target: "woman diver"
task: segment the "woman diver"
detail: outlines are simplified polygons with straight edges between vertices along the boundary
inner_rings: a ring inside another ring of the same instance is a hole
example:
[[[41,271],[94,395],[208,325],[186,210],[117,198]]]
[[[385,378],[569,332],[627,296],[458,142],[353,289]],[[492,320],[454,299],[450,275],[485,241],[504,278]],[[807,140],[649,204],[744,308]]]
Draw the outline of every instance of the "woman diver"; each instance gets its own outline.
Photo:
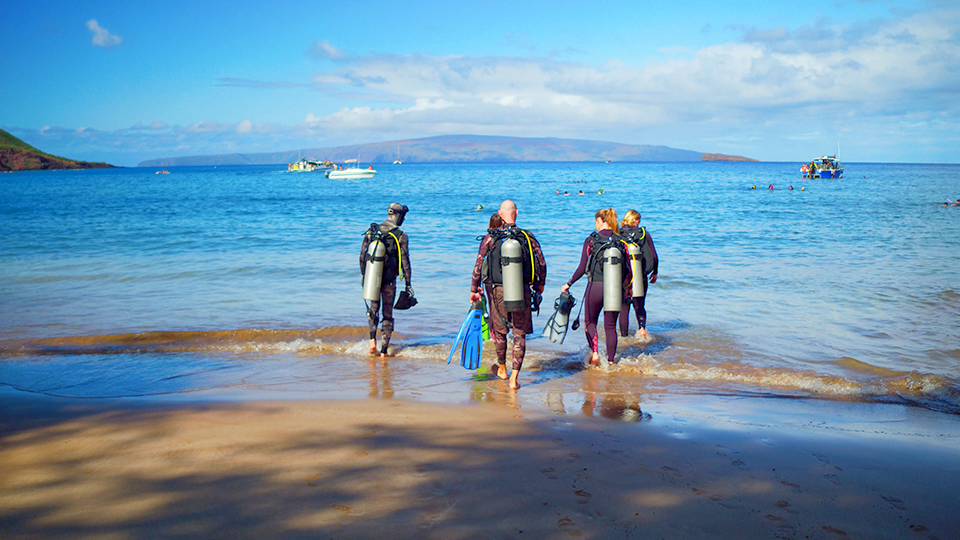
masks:
[[[629,312],[631,305],[634,309],[638,325],[637,337],[641,339],[647,339],[645,301],[649,278],[649,283],[656,283],[659,263],[657,254],[651,237],[644,227],[639,226],[641,215],[638,211],[632,209],[627,211],[620,223],[620,234],[626,242],[634,245],[639,252],[640,262],[639,266],[641,270],[640,275],[634,275],[633,279],[642,281],[642,287],[631,286],[626,289],[625,302],[619,316],[620,335],[626,337],[629,329]],[[644,294],[636,295],[632,294],[635,289]]]
[[[614,310],[610,309],[610,298],[605,302],[605,289],[610,289],[607,295],[616,294],[616,304],[622,304],[626,285],[631,283],[630,265],[626,245],[618,234],[618,222],[616,212],[612,207],[596,211],[595,224],[596,232],[590,234],[584,241],[579,265],[571,278],[561,288],[561,292],[567,292],[571,286],[587,272],[588,282],[584,296],[586,337],[593,353],[589,364],[598,364],[599,354],[597,324],[602,310],[604,319],[605,341],[608,363],[614,363],[618,338],[617,333],[617,326],[620,307]],[[605,257],[604,253],[610,248],[617,248],[619,257]],[[605,268],[619,265],[619,276],[613,270],[605,276]],[[615,279],[615,284],[609,281]]]

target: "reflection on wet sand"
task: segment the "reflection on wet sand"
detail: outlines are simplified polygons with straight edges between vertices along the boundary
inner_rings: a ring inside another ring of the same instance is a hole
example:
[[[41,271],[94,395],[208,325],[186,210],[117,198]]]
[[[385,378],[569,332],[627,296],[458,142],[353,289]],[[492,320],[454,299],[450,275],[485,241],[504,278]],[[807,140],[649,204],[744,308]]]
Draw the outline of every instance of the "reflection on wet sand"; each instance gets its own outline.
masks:
[[[394,391],[392,381],[392,371],[386,359],[378,360],[370,359],[368,363],[369,397],[376,398],[390,399],[394,397]]]

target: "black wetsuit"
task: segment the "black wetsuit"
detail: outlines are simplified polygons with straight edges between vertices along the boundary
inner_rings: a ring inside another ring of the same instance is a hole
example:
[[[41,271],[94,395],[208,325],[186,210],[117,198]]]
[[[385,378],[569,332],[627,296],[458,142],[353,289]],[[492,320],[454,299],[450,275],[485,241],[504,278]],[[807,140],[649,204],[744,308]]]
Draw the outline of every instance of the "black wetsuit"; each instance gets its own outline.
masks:
[[[604,317],[605,341],[608,362],[613,363],[618,341],[617,330],[618,312],[609,312],[603,311],[603,292],[602,269],[599,275],[595,272],[591,272],[588,277],[589,281],[584,295],[585,329],[587,340],[593,352],[599,352],[597,325],[601,311]],[[587,266],[590,261],[592,247],[591,236],[584,241],[579,266],[566,285],[572,285],[584,275],[588,270]],[[630,283],[631,276],[629,264],[623,264],[623,287]],[[604,238],[609,238],[615,233],[608,229],[599,231],[599,235]]]
[[[407,287],[411,287],[411,270],[409,256],[407,235],[397,227],[388,216],[388,220],[380,224],[379,228],[382,233],[392,232],[393,236],[385,234],[384,242],[387,249],[386,259],[384,263],[382,281],[379,300],[371,301],[368,313],[368,325],[370,339],[375,339],[380,319],[379,315],[382,307],[381,352],[385,354],[394,329],[393,308],[396,295],[396,279],[402,276]],[[369,230],[364,236],[361,249],[360,262],[360,273],[364,274],[366,265],[365,258],[372,234]]]
[[[634,276],[634,279],[643,279],[644,296],[631,298],[632,286],[625,289],[624,307],[619,316],[619,329],[622,336],[629,336],[629,307],[633,306],[636,316],[638,327],[642,329],[646,327],[646,318],[645,301],[648,290],[648,275],[657,275],[659,260],[652,239],[647,231],[636,226],[624,225],[621,229],[621,235],[628,242],[640,245],[641,251],[641,260],[643,271],[640,276]]]

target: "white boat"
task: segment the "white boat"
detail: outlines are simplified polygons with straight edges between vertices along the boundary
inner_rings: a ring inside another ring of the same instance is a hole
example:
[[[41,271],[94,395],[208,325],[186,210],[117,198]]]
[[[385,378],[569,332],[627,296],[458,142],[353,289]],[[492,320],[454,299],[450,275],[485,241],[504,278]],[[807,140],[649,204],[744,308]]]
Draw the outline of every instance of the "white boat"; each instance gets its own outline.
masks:
[[[363,169],[359,168],[358,160],[353,159],[345,161],[345,167],[333,170],[328,170],[325,174],[328,179],[362,179],[373,178],[376,173],[371,164],[368,169]],[[354,164],[354,166],[349,166],[350,164]]]
[[[400,153],[399,144],[398,147],[398,156],[396,160],[392,163],[398,165],[403,163],[400,158]]]

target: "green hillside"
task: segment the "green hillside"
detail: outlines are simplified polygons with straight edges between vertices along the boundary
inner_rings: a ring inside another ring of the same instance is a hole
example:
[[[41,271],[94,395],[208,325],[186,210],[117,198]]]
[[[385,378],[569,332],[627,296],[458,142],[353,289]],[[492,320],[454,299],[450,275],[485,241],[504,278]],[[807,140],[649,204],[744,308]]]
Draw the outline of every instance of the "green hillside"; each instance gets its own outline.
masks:
[[[0,149],[4,149],[8,148],[18,150],[28,150],[43,154],[38,150],[12,135],[4,130],[0,129]]]
[[[0,172],[7,172],[29,170],[50,170],[73,169],[106,168],[113,168],[113,166],[105,163],[95,163],[73,160],[48,154],[33,147],[0,128]]]

